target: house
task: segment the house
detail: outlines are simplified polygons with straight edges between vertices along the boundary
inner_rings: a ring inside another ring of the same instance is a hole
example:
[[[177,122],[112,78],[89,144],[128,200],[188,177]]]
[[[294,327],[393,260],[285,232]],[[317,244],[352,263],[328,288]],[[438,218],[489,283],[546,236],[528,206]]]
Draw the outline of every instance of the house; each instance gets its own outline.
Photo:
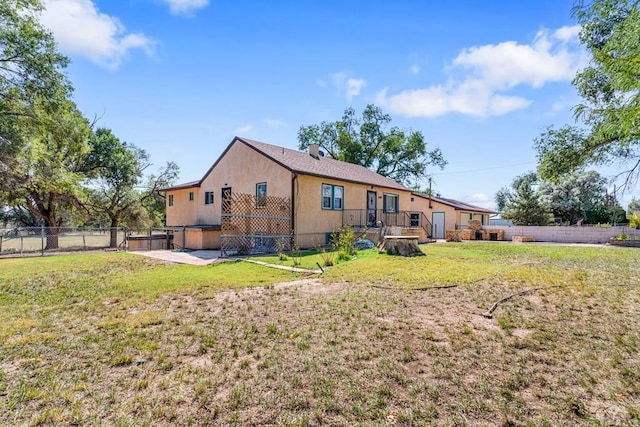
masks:
[[[361,166],[324,157],[317,145],[311,145],[307,153],[236,136],[222,154],[200,180],[163,189],[166,196],[166,225],[174,234],[174,245],[194,249],[243,248],[250,251],[273,250],[276,245],[287,244],[293,239],[294,244],[302,248],[326,244],[331,234],[347,223],[356,229],[374,231],[381,225],[397,227],[399,233],[419,236],[419,241],[427,241],[432,233],[431,216],[426,200],[401,184]],[[447,212],[444,208],[433,212]],[[445,213],[445,221],[451,216]]]
[[[432,228],[431,237],[435,239],[441,239],[445,238],[445,230],[458,230],[466,228],[468,221],[474,219],[479,220],[482,225],[490,225],[490,216],[498,213],[496,211],[451,199],[440,197],[432,196],[422,193],[413,192],[411,210],[424,212],[432,224]]]

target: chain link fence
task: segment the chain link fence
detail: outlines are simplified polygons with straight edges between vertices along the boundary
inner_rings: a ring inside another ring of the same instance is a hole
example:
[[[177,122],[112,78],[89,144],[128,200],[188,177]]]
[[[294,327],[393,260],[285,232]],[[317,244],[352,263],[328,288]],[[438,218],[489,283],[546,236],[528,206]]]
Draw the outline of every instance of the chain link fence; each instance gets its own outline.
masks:
[[[127,235],[131,233],[123,228],[112,229],[108,228],[78,228],[60,227],[56,228],[40,227],[20,227],[16,228],[0,228],[0,257],[43,255],[57,253],[111,249],[127,249]]]

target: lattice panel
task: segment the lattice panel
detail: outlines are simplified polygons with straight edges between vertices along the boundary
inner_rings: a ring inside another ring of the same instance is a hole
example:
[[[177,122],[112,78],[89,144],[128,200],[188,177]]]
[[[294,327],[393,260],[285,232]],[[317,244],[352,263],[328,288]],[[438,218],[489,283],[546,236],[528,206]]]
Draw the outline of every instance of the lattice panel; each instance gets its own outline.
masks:
[[[281,250],[288,250],[290,245],[291,231],[291,210],[290,199],[270,196],[258,197],[250,194],[234,193],[222,201],[222,227],[221,244],[223,253],[236,252],[247,254],[264,253],[275,253]]]

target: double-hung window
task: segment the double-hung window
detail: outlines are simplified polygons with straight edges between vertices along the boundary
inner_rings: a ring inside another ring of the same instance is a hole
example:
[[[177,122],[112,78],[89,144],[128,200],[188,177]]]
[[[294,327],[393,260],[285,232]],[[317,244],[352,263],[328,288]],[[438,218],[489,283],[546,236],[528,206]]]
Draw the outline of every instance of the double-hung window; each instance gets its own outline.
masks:
[[[325,209],[342,210],[344,207],[344,187],[335,185],[326,184],[322,184],[322,208]]]
[[[397,213],[399,209],[399,196],[396,194],[384,194],[383,206],[385,214],[386,213]]]
[[[174,196],[175,195],[171,194],[169,195],[168,196],[168,205],[169,207],[174,206]]]
[[[194,196],[194,192],[192,191],[190,192],[189,193],[189,201],[194,201],[195,197]]]
[[[267,184],[268,183],[265,182],[261,183],[257,183],[256,186],[256,206],[259,207],[266,207],[267,203]]]
[[[205,192],[204,203],[206,205],[210,205],[214,203],[214,192],[212,191],[207,191]]]

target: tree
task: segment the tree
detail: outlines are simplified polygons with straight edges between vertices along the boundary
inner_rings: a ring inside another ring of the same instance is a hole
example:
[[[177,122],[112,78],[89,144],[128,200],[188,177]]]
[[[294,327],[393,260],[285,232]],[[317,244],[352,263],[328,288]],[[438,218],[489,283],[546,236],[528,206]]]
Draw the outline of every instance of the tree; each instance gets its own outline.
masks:
[[[632,0],[595,0],[591,2],[578,1],[572,12],[581,26],[580,39],[591,55],[591,64],[575,76],[573,83],[583,101],[574,108],[577,126],[566,125],[559,129],[548,128],[535,142],[539,163],[538,171],[542,179],[557,182],[564,176],[590,165],[610,164],[618,161],[625,165],[619,176],[624,177],[624,186],[629,185],[636,180],[640,170],[640,2]]]
[[[72,89],[63,72],[68,63],[68,59],[57,51],[53,37],[38,21],[38,15],[44,8],[39,0],[0,0],[0,164],[7,163],[10,158],[22,149],[25,138],[25,123],[36,118],[36,108],[50,112],[66,99]]]
[[[61,210],[70,210],[77,204],[81,194],[81,182],[86,176],[86,156],[88,152],[87,142],[90,131],[89,124],[71,101],[65,101],[55,111],[47,112],[45,107],[38,105],[34,110],[37,120],[30,123],[23,148],[11,158],[11,162],[2,172],[5,201],[12,206],[24,206],[43,222],[47,229],[47,249],[54,249],[58,247],[58,230],[62,223]]]
[[[582,219],[589,223],[611,222],[611,216],[609,212],[612,206],[610,204],[611,200],[607,193],[607,180],[595,171],[573,173],[565,177],[559,183],[543,182],[540,186],[539,191],[555,216],[560,218],[565,222],[573,224]]]
[[[636,213],[640,213],[640,200],[634,197],[629,204],[627,210],[628,215],[632,215]]]
[[[0,224],[2,224],[2,228],[5,228],[9,225],[20,227],[38,227],[36,216],[28,210],[22,206],[16,206],[12,207],[8,206],[0,206]]]
[[[144,212],[147,199],[153,199],[158,189],[167,185],[177,177],[178,169],[174,163],[170,163],[162,170],[158,176],[152,175],[144,190],[139,190],[144,171],[150,166],[149,156],[146,151],[121,141],[109,129],[99,128],[89,138],[90,153],[87,157],[86,169],[93,177],[89,184],[87,201],[85,203],[93,216],[107,218],[111,229],[110,242],[110,247],[117,247],[117,229],[123,221],[128,224],[134,222],[139,223],[143,217],[150,216]]]
[[[354,108],[346,108],[341,120],[334,122],[323,122],[318,125],[301,126],[298,132],[299,148],[305,150],[312,144],[317,144],[330,158],[364,166],[405,185],[411,185],[427,175],[427,166],[431,165],[442,168],[447,164],[439,148],[429,151],[422,133],[410,131],[406,132],[394,127],[389,127],[392,118],[374,105],[370,104],[365,107],[361,118],[357,118]]]
[[[503,219],[512,220],[515,225],[535,226],[540,225],[548,225],[550,217],[550,209],[542,199],[535,187],[539,181],[536,173],[530,172],[515,178],[511,185],[511,188],[502,188],[496,195],[496,203]]]
[[[139,195],[136,190],[136,185],[142,176],[143,171],[148,165],[149,156],[145,151],[120,141],[109,129],[99,128],[89,138],[90,153],[87,157],[87,170],[91,170],[95,178],[90,181],[85,204],[89,209],[92,217],[107,218],[111,229],[110,240],[110,247],[117,247],[117,230],[121,220],[125,220],[135,215],[139,206]]]
[[[88,124],[68,97],[72,89],[63,71],[69,60],[57,51],[53,37],[37,20],[43,6],[39,0],[0,0],[0,180],[3,184],[0,193],[0,202],[25,207],[49,228],[47,248],[57,248],[57,233],[61,220],[60,210],[74,203],[82,176],[78,168],[85,153]]]

